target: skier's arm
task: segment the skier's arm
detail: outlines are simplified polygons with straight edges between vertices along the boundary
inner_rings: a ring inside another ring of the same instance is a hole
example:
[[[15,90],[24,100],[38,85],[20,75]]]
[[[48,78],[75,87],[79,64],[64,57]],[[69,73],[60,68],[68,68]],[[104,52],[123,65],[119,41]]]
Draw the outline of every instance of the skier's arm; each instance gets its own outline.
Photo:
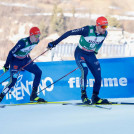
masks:
[[[19,40],[21,41],[17,41],[19,42],[10,50],[6,60],[6,62],[4,66],[5,67],[9,67],[9,65],[12,61],[13,57],[13,53],[14,54],[24,47],[25,44],[23,40]]]
[[[61,36],[56,40],[52,42],[51,41],[48,45],[48,48],[51,48],[55,46],[64,39],[70,36],[75,35],[81,35],[85,36],[88,35],[89,28],[90,27],[86,26],[81,28],[68,31]]]
[[[103,41],[100,43],[99,43],[94,52],[96,54],[98,54],[98,50],[100,49],[103,43]]]
[[[98,54],[98,52],[102,45],[107,35],[107,33],[106,31],[106,35],[103,41],[100,42],[97,46],[95,50],[95,54]]]

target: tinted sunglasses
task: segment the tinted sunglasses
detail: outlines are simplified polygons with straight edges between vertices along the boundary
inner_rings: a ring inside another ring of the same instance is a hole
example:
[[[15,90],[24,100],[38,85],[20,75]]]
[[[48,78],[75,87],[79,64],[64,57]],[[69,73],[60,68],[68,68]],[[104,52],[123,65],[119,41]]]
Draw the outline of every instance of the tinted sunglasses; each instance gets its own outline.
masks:
[[[105,25],[101,25],[99,26],[103,29],[105,29],[109,26]]]
[[[35,35],[34,34],[35,38],[39,38],[41,36],[39,35]]]

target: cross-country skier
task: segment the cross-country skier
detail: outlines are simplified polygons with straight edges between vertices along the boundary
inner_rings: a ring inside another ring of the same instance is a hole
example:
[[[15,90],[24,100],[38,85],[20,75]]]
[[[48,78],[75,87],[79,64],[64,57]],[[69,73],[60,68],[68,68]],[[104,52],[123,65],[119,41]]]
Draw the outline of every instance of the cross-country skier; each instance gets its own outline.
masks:
[[[86,26],[81,28],[68,31],[56,40],[52,42],[48,43],[48,48],[50,48],[50,49],[56,46],[61,41],[69,36],[74,35],[81,35],[79,42],[79,44],[76,48],[75,53],[75,59],[78,66],[81,71],[81,83],[80,81],[81,89],[81,98],[83,103],[88,104],[108,103],[110,102],[106,99],[102,99],[98,97],[101,85],[101,70],[99,61],[97,59],[95,54],[97,54],[105,39],[107,35],[107,30],[108,22],[106,18],[102,16],[100,17],[98,17],[96,21],[96,25]],[[88,98],[86,92],[87,79],[88,69],[90,70],[95,79],[95,82],[93,88],[93,93],[91,98],[91,102]]]
[[[32,92],[30,97],[30,101],[42,102],[46,102],[45,101],[43,98],[39,98],[37,95],[37,93],[38,85],[39,85],[42,73],[42,72],[38,66],[33,62],[32,62],[26,66],[25,65],[29,62],[31,61],[31,59],[29,55],[30,51],[39,43],[39,39],[41,32],[40,34],[40,29],[37,27],[32,27],[29,32],[29,37],[23,38],[19,40],[15,46],[11,49],[9,53],[5,64],[3,68],[4,71],[7,71],[9,68],[10,65],[10,74],[11,76],[9,84],[6,86],[0,95],[0,102],[1,102],[6,94],[15,84],[17,80],[18,73],[16,73],[21,67],[25,66],[26,67],[24,69],[31,73],[33,73],[35,76],[33,83],[33,87]]]

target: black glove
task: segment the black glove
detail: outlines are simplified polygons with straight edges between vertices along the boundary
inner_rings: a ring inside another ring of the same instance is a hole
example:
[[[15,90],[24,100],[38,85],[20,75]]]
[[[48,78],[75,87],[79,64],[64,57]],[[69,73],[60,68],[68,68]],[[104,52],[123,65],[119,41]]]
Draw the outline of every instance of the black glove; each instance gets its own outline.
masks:
[[[51,49],[57,45],[54,45],[51,41],[49,44],[48,42],[48,47],[47,48]]]
[[[3,66],[3,71],[5,72],[9,70],[9,67],[7,67]]]

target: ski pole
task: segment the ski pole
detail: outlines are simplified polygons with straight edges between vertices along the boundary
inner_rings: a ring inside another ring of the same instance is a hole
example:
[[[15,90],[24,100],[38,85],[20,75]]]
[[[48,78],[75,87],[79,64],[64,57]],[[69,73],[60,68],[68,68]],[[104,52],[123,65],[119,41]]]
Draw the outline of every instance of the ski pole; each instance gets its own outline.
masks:
[[[40,91],[36,93],[38,93],[42,92],[44,90],[52,85],[53,85],[57,82],[59,81],[73,72],[79,68],[78,66],[77,68],[73,70],[67,74],[57,80],[43,89]]]
[[[8,71],[4,72],[0,75],[0,77],[1,77]]]
[[[1,84],[11,77],[15,74],[17,73],[27,66],[31,63],[36,59],[48,51],[50,49],[48,49],[42,53],[29,62],[18,70],[13,74],[11,75],[7,78],[1,82],[0,83]]]
[[[48,51],[50,49],[48,49],[42,53],[29,62],[18,70],[17,72],[22,70],[24,68],[31,63],[36,59]]]

